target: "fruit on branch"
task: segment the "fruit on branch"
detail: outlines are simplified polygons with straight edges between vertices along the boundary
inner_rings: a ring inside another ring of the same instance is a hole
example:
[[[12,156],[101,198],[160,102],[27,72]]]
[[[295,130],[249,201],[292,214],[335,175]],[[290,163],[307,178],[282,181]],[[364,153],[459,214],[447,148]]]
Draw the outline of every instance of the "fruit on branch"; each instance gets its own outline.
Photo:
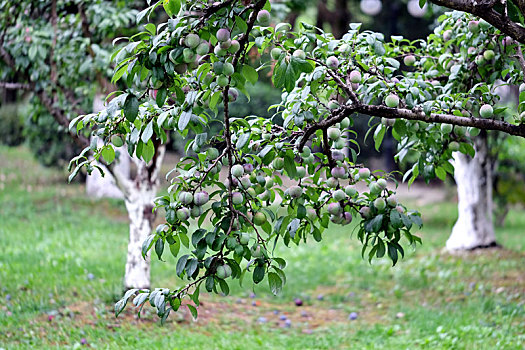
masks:
[[[191,214],[189,209],[184,207],[183,208],[179,208],[176,212],[176,215],[179,220],[184,221],[188,220]]]
[[[220,42],[220,48],[224,50],[228,50],[231,46],[231,41],[230,39],[226,40],[228,41]]]
[[[230,40],[230,32],[228,29],[222,28],[218,30],[216,34],[217,40],[220,42],[224,42]]]
[[[191,33],[187,35],[184,40],[185,45],[191,49],[193,49],[199,46],[201,42],[200,38],[197,34],[193,33]]]
[[[385,198],[379,197],[381,198],[376,198],[374,201],[374,207],[379,211],[383,211],[386,207],[386,203],[384,199]]]
[[[371,182],[369,185],[369,189],[371,194],[377,195],[378,194],[382,191],[382,188],[376,183],[378,182]]]
[[[345,188],[345,192],[349,197],[353,197],[358,193],[354,186],[350,185],[347,185]]]
[[[270,22],[270,13],[266,10],[261,10],[257,15],[257,20],[260,25],[264,26],[268,26]]]
[[[493,50],[486,50],[483,54],[484,59],[488,61],[493,59],[495,56],[495,54]]]
[[[333,110],[338,108],[340,107],[338,102],[334,100],[330,100],[328,104],[329,109]]]
[[[214,47],[214,54],[219,57],[223,57],[227,55],[228,53],[229,52],[225,49],[221,48],[220,44]]]
[[[341,131],[337,128],[332,128],[334,127],[330,128],[329,128],[327,132],[328,136],[331,140],[338,140],[341,136]]]
[[[361,75],[360,71],[354,70],[352,71],[351,71],[349,76],[350,82],[355,84],[360,83],[362,79],[362,75]]]
[[[209,201],[209,194],[205,191],[199,191],[201,192],[197,192],[194,197],[194,204],[198,206],[201,206],[205,204]]]
[[[253,217],[253,223],[258,226],[260,226],[267,222],[267,218],[265,213],[263,212],[257,212]]]
[[[399,104],[400,101],[398,96],[394,94],[389,94],[385,99],[385,105],[391,108],[396,108],[400,105]]]
[[[404,65],[405,64],[407,66],[414,66],[416,59],[414,55],[408,55],[403,58]]]
[[[253,172],[254,168],[253,164],[249,163],[247,163],[243,165],[244,172],[248,174],[251,174]],[[263,178],[262,178],[263,180],[265,179]]]
[[[360,168],[358,172],[358,179],[361,180],[369,179],[371,174],[369,169],[367,168]]]
[[[453,125],[449,124],[441,124],[440,128],[442,133],[448,134],[452,132],[453,128]]]
[[[333,177],[331,177],[326,180],[326,185],[330,188],[336,188],[339,183],[337,179]]]
[[[222,75],[217,77],[217,85],[221,87],[224,87],[228,85],[229,81],[228,77]]]
[[[186,73],[187,69],[188,69],[188,65],[185,63],[180,63],[182,64],[177,64],[174,68],[175,72],[182,75],[182,74]]]
[[[232,64],[228,62],[226,62],[225,64],[224,62],[222,73],[223,74],[227,76],[229,76],[233,75],[234,71],[234,68]]]
[[[339,189],[339,190],[334,191],[332,195],[333,199],[337,201],[341,201],[345,199],[346,197],[346,195],[344,191]]]
[[[304,60],[306,59],[306,55],[304,51],[300,49],[296,50],[295,50],[293,54],[294,57]]]
[[[326,65],[331,69],[337,69],[339,66],[339,62],[338,58],[334,56],[329,56],[326,61]]]
[[[459,151],[460,147],[459,143],[455,141],[451,141],[453,142],[450,142],[448,146],[449,150],[453,151],[454,152]]]
[[[276,47],[271,50],[270,54],[272,58],[272,59],[276,60],[279,59],[282,53],[282,50],[280,48]]]
[[[479,32],[479,21],[473,20],[468,22],[468,29],[470,32],[475,34]]]
[[[306,175],[306,168],[302,166],[300,166],[296,168],[296,172],[297,176],[296,177],[300,179],[305,177]]]
[[[244,232],[239,234],[239,240],[240,244],[245,245],[247,245],[248,244],[251,237],[250,233]]]
[[[475,137],[479,135],[480,133],[480,129],[473,127],[469,127],[468,126],[467,131],[470,136],[471,137]]]
[[[258,244],[255,244],[250,250],[252,257],[257,258],[259,258],[263,256],[263,251],[262,247]]]
[[[316,220],[318,218],[317,215],[316,210],[312,208],[308,208],[307,211],[306,216],[311,220]]]
[[[392,207],[396,207],[398,203],[397,202],[396,198],[393,196],[389,196],[387,199],[387,204]]]
[[[443,33],[443,41],[449,41],[451,39],[452,35],[452,30],[445,30]]]
[[[183,55],[184,61],[185,63],[189,63],[194,61],[196,56],[195,57],[195,53],[192,49],[188,48],[185,48],[183,51]]]
[[[303,193],[303,189],[299,186],[295,185],[293,186],[291,186],[288,191],[291,198],[297,198],[301,197]]]
[[[454,126],[454,134],[461,138],[465,136],[466,134],[466,129],[464,127],[458,126]]]
[[[244,167],[240,164],[236,164],[232,166],[231,170],[231,174],[235,177],[239,178],[244,175]]]
[[[390,127],[394,125],[395,123],[395,119],[386,118],[382,117],[381,119],[381,123],[386,126]]]
[[[275,158],[272,163],[273,168],[276,170],[282,170],[284,167],[284,159],[282,158]]]
[[[340,179],[344,179],[348,178],[348,175],[346,169],[343,167],[335,167],[331,169],[331,175],[336,178]]]
[[[271,194],[269,190],[265,190],[259,195],[259,199],[261,199],[263,201],[269,201],[271,198]]]
[[[300,154],[302,158],[306,158],[310,156],[311,155],[311,151],[310,148],[305,146]]]
[[[237,89],[230,87],[230,89],[228,91],[228,98],[230,102],[235,102],[237,99],[239,95],[239,93]]]
[[[493,108],[492,106],[488,104],[485,104],[481,106],[479,112],[480,116],[484,118],[489,118],[493,116]]]
[[[221,279],[225,279],[231,276],[232,272],[232,270],[230,266],[226,264],[225,264],[217,267],[216,274],[217,277]]]
[[[366,219],[370,218],[371,211],[370,208],[371,207],[365,206],[361,208],[359,212],[360,212],[361,216]]]
[[[192,218],[196,218],[200,217],[203,213],[203,207],[197,206],[193,206],[195,207],[191,208],[190,213]]]
[[[382,178],[381,178],[377,180],[377,185],[382,189],[386,189],[387,185],[387,183],[386,179]]]
[[[232,195],[232,203],[235,205],[239,205],[243,203],[244,199],[243,195],[239,192],[233,192]]]
[[[204,41],[197,46],[196,51],[197,54],[203,56],[209,53],[210,46],[208,42]]]
[[[227,50],[231,53],[235,53],[238,52],[240,48],[240,44],[239,41],[234,39],[235,40],[231,40],[231,45],[229,49]]]
[[[239,185],[240,188],[246,190],[252,186],[251,180],[250,180],[249,176],[245,175],[240,178]]]
[[[327,209],[328,213],[332,214],[333,215],[338,215],[342,213],[342,209],[340,204],[338,202],[334,202],[329,204],[328,203]]]
[[[184,205],[188,205],[192,203],[193,201],[193,195],[189,192],[183,191],[179,193],[178,198],[179,202],[180,202]]]
[[[215,148],[213,147],[209,147],[206,152],[208,161],[209,160],[213,160],[216,159],[219,155],[219,151]]]
[[[344,130],[345,129],[349,128],[350,124],[350,118],[347,117],[343,119],[340,123],[340,128]]]

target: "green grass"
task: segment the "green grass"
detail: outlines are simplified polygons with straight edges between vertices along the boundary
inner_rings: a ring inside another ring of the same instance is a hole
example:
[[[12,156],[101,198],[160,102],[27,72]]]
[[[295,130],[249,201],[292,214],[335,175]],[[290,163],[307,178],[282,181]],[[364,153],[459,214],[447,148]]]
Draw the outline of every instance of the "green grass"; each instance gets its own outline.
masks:
[[[442,203],[421,207],[425,226],[420,232],[424,243],[393,268],[385,260],[369,264],[362,259],[353,228],[332,227],[321,244],[312,243],[291,249],[279,247],[277,253],[288,260],[287,273],[288,281],[281,296],[273,297],[265,284],[253,288],[248,282],[241,288],[233,285],[231,297],[204,296],[199,318],[195,323],[185,311],[171,316],[166,325],[161,326],[152,311],[147,309],[141,320],[137,320],[132,308],[116,320],[111,309],[114,300],[120,296],[127,241],[127,219],[123,204],[114,200],[93,200],[86,198],[82,185],[65,183],[67,176],[62,172],[37,166],[26,149],[0,147],[0,348],[18,349],[39,348],[76,348],[84,338],[91,347],[102,349],[168,348],[173,349],[408,349],[521,349],[525,347],[525,271],[525,238],[522,234],[525,223],[524,211],[511,211],[504,228],[498,229],[498,242],[510,249],[491,250],[454,256],[442,253],[442,248],[457,215],[455,203]],[[182,283],[175,277],[173,257],[165,255],[166,263],[153,259],[152,273],[154,286],[172,287]],[[284,313],[293,323],[287,329],[278,316]],[[294,307],[293,298],[304,299],[304,307]],[[358,312],[358,320],[350,321],[347,317],[350,312]],[[248,297],[251,292],[256,292],[256,299]],[[268,322],[260,323],[259,317],[265,317]],[[316,299],[322,293],[323,300]]]

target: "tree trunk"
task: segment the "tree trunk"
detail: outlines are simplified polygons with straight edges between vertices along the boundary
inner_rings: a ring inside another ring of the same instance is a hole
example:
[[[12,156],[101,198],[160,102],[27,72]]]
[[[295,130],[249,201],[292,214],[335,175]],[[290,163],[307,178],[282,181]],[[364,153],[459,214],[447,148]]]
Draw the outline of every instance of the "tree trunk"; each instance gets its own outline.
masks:
[[[493,190],[492,181],[493,165],[489,153],[486,132],[482,132],[474,141],[476,152],[474,159],[459,152],[453,154],[454,160],[455,176],[458,194],[458,219],[453,228],[452,233],[446,243],[446,247],[448,251],[461,250],[468,250],[496,245],[493,221]]]
[[[150,258],[148,255],[145,260],[142,256],[142,244],[152,232],[154,222],[156,215],[153,211],[154,203],[154,198],[156,197],[159,184],[159,172],[165,150],[165,146],[158,146],[156,157],[152,160],[153,164],[148,166],[144,161],[132,158],[137,167],[137,173],[136,177],[130,185],[125,196],[125,202],[130,221],[130,225],[128,249],[124,281],[124,285],[125,289],[138,288],[149,289],[151,284],[150,281]]]

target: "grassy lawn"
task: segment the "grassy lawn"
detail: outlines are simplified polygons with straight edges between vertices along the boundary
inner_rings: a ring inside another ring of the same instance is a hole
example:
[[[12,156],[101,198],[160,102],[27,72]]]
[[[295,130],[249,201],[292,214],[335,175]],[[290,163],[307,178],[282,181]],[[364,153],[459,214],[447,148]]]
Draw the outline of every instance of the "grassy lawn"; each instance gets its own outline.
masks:
[[[492,249],[454,256],[443,253],[442,248],[457,215],[455,203],[441,203],[420,207],[425,225],[421,233],[424,245],[409,253],[393,269],[386,260],[370,264],[361,258],[359,245],[352,228],[332,227],[321,244],[312,242],[297,249],[278,248],[278,254],[286,258],[288,282],[280,296],[273,298],[265,282],[255,288],[245,282],[244,288],[233,287],[230,296],[203,295],[198,321],[193,321],[187,311],[172,314],[163,327],[149,309],[138,320],[132,308],[115,320],[111,305],[120,296],[127,244],[127,218],[123,203],[113,200],[93,200],[85,197],[83,185],[66,185],[64,173],[38,166],[25,148],[0,148],[0,349],[58,348],[63,349],[86,347],[109,349],[167,348],[172,349],[492,349],[524,349],[525,342],[525,216],[523,211],[512,211],[504,227],[497,230],[498,240],[507,249]],[[154,286],[172,287],[181,283],[175,276],[174,258],[165,253],[166,263],[153,259],[152,275]],[[305,304],[300,307],[294,305],[294,298],[301,298]],[[357,319],[349,320],[350,312],[357,312]]]

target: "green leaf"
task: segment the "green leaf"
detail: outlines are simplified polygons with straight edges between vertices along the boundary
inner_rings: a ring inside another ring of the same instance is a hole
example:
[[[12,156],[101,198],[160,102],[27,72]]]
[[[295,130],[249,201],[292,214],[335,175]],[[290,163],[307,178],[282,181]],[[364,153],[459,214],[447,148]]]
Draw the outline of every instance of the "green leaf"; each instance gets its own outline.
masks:
[[[125,101],[123,108],[124,114],[127,120],[132,123],[134,122],[138,114],[139,108],[139,102],[136,96],[135,96],[131,94],[129,95],[128,95]]]
[[[155,251],[157,255],[159,260],[162,260],[162,255],[164,251],[164,240],[161,238],[160,238],[156,241],[155,246]]]
[[[192,314],[193,319],[196,320],[198,316],[198,314],[197,310],[193,305],[189,304],[187,304],[188,309],[189,309],[191,314]]]
[[[170,251],[172,255],[176,258],[180,250],[180,239],[174,239],[175,242],[174,243],[170,245]]]
[[[161,107],[163,106],[166,99],[168,93],[167,89],[159,89],[158,91],[157,89],[156,102],[159,107]]]
[[[168,16],[172,17],[178,14],[181,8],[181,0],[164,0],[163,6]]]
[[[279,295],[282,290],[283,282],[279,275],[277,273],[271,272],[269,273],[268,274],[268,278],[270,289],[274,295]]]
[[[222,291],[226,296],[229,295],[230,289],[229,291],[229,287],[227,283],[227,282],[222,279],[219,279],[219,285]]]
[[[115,152],[113,147],[111,146],[107,146],[102,149],[101,154],[105,161],[109,164],[110,164],[114,161],[115,157]]]
[[[443,181],[447,180],[446,179],[446,172],[444,168],[442,167],[437,167],[435,170],[436,176]]]
[[[152,35],[155,35],[156,33],[156,27],[153,23],[149,23],[144,26],[147,31]]]
[[[244,65],[242,69],[243,74],[246,79],[251,83],[254,84],[257,82],[258,78],[258,74],[256,70],[252,67],[248,65]]]
[[[176,272],[177,276],[181,277],[182,275],[182,273],[185,269],[186,263],[188,259],[189,255],[184,255],[180,257],[176,265]]]
[[[260,283],[264,278],[265,272],[265,266],[263,265],[259,265],[255,267],[253,274],[253,282],[256,284]]]
[[[179,117],[178,126],[179,131],[181,131],[185,130],[191,119],[192,113],[191,109],[190,111],[183,111]]]
[[[119,68],[114,74],[111,81],[112,83],[116,83],[123,75],[127,70],[128,66],[127,64]]]
[[[141,140],[145,143],[146,143],[150,140],[152,135],[153,135],[153,121],[150,121],[146,126],[146,127],[143,131],[141,136]]]
[[[375,147],[376,151],[379,151],[379,148],[382,142],[385,135],[386,129],[381,123],[377,128],[374,134]]]
[[[151,139],[146,143],[145,143],[143,148],[142,151],[142,157],[145,162],[148,163],[151,161],[155,153],[155,148],[153,143]]]

